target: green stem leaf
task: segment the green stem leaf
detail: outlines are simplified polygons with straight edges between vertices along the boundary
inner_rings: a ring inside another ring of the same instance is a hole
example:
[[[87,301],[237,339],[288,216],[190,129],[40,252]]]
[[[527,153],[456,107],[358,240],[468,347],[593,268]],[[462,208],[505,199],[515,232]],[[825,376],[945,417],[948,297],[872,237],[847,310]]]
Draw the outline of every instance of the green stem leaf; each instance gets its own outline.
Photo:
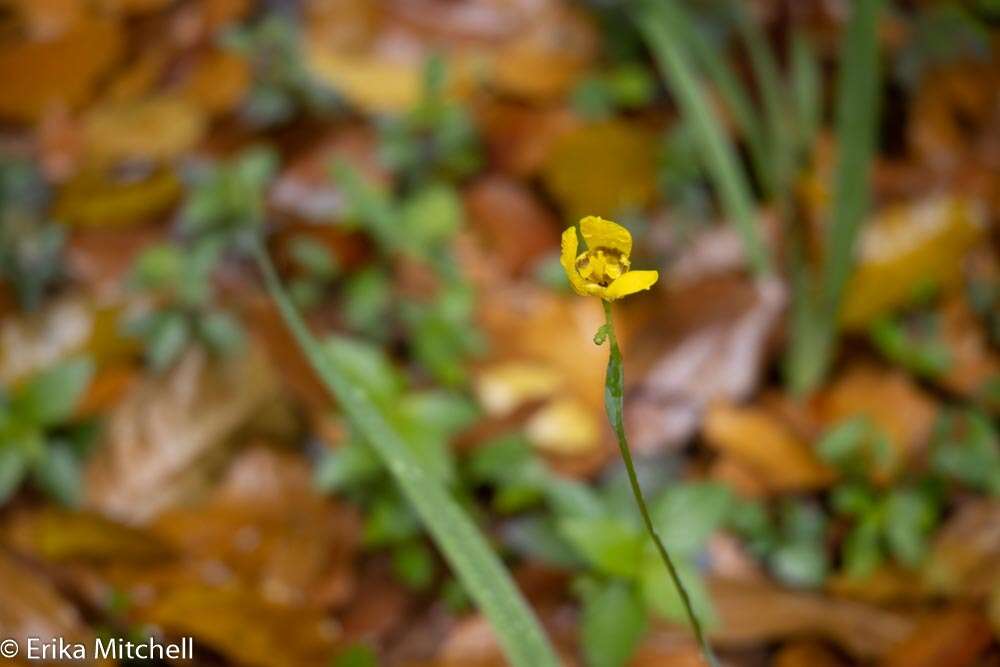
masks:
[[[361,388],[354,386],[312,335],[285,291],[264,248],[259,242],[255,247],[255,254],[269,291],[289,328],[323,383],[352,424],[366,439],[393,477],[464,586],[491,624],[510,663],[516,667],[556,667],[559,662],[533,612],[522,597],[502,563],[473,522],[435,476],[425,469],[407,444]]]
[[[606,321],[603,327],[610,345],[610,350],[605,383],[605,408],[610,423],[615,433],[628,476],[631,489],[646,529],[667,569],[670,577],[680,596],[693,631],[705,657],[711,667],[718,667],[718,661],[706,637],[701,623],[693,607],[689,593],[681,580],[676,567],[670,555],[655,528],[640,486],[624,428],[623,409],[624,381],[622,359],[614,328],[610,302],[602,301],[604,309]]]

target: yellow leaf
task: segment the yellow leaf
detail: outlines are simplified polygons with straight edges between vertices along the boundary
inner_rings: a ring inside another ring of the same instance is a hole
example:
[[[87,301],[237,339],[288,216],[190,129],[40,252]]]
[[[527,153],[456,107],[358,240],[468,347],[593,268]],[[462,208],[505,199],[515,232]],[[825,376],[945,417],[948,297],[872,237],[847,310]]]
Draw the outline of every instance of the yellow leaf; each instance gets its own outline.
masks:
[[[490,366],[479,373],[476,379],[475,388],[480,402],[490,415],[503,416],[529,402],[546,398],[554,393],[563,381],[557,371],[543,364],[514,361],[510,361]]]
[[[833,472],[820,462],[813,450],[778,419],[763,409],[750,407],[743,408],[723,403],[712,405],[707,414],[704,423],[704,434],[710,446],[727,455],[734,457],[757,475],[771,491],[809,490],[827,487],[834,479]]]
[[[139,612],[145,621],[159,625],[171,636],[193,636],[196,642],[205,644],[238,664],[248,667],[294,667],[328,664],[338,635],[336,624],[317,611],[303,607],[288,607],[271,603],[248,591],[238,588],[218,588],[196,585],[188,585],[172,589],[150,608]]]
[[[526,425],[526,435],[533,445],[544,452],[567,456],[577,455],[593,451],[600,443],[600,432],[597,417],[600,413],[596,413],[580,401],[572,397],[556,399],[542,407],[530,418]]]
[[[171,169],[163,168],[143,180],[122,182],[112,180],[108,174],[98,171],[83,171],[63,187],[59,194],[54,211],[56,218],[72,226],[118,227],[147,221],[170,208],[180,197],[183,187]]]
[[[546,186],[561,205],[565,214],[572,219],[588,215],[612,217],[623,210],[643,207],[651,202],[656,193],[655,174],[655,137],[649,132],[635,125],[618,119],[585,126],[565,134],[555,144],[543,168],[543,178]]]
[[[305,48],[307,65],[316,76],[363,110],[374,113],[401,112],[408,110],[418,102],[422,93],[422,70],[418,63],[395,62],[369,55],[342,54],[331,50],[319,43],[307,43]]]
[[[981,238],[984,232],[983,212],[970,201],[953,197],[943,197],[924,201],[915,205],[893,208],[878,216],[863,231],[860,241],[858,264],[846,290],[841,313],[841,324],[848,329],[863,329],[880,316],[907,305],[929,288],[948,288],[961,278],[961,261],[968,249]]]
[[[220,114],[230,111],[243,100],[251,81],[251,72],[249,64],[244,58],[230,52],[222,51],[213,51],[200,58],[180,87],[179,94],[210,114]]]
[[[35,121],[50,107],[60,105],[76,108],[86,101],[97,81],[119,57],[122,49],[122,36],[118,23],[102,19],[80,20],[75,26],[54,39],[46,41],[20,41],[0,46],[0,116],[23,122]]]
[[[18,550],[48,561],[57,562],[119,563],[129,561],[145,565],[170,557],[173,551],[148,532],[116,523],[95,513],[72,511],[49,507],[35,512],[16,514],[5,531],[10,543]]]
[[[142,160],[163,161],[179,156],[194,147],[201,140],[205,127],[205,118],[201,111],[190,102],[173,95],[161,95],[141,100],[106,103],[91,109],[84,119],[84,138],[87,154],[96,164],[107,164],[122,160]]]

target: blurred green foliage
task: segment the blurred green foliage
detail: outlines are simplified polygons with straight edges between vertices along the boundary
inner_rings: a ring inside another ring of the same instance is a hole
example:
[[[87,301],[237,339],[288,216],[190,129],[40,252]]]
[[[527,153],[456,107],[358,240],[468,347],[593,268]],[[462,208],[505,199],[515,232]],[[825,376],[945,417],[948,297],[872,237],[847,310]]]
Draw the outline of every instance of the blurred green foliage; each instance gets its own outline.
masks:
[[[448,98],[446,89],[447,75],[443,58],[434,56],[429,58],[424,71],[424,83],[421,101],[405,114],[389,116],[379,119],[379,155],[382,162],[400,180],[404,187],[412,187],[428,181],[450,180],[456,181],[471,175],[481,167],[483,162],[479,137],[471,116],[464,106]]]
[[[933,472],[946,479],[954,480],[973,490],[1000,497],[1000,439],[995,422],[984,412],[969,408],[948,410],[939,419],[932,439],[930,460]]]
[[[426,470],[448,486],[454,486],[457,480],[454,461],[448,444],[455,434],[472,423],[478,415],[474,405],[460,393],[432,389],[414,390],[380,348],[355,338],[336,337],[328,340],[325,349],[346,371],[359,390],[363,391],[404,438]],[[346,440],[322,456],[316,467],[316,483],[322,490],[346,494],[362,507],[365,513],[364,542],[370,548],[385,548],[391,552],[395,572],[401,581],[420,591],[432,583],[436,568],[436,562],[427,547],[419,520],[373,452],[357,432],[351,428]]]
[[[28,378],[8,390],[0,389],[0,506],[19,489],[23,481],[30,480],[34,486],[58,502],[70,506],[78,504],[82,496],[80,461],[90,443],[94,432],[91,424],[74,420],[74,412],[93,375],[93,364],[87,358],[75,358],[60,363]]]
[[[326,293],[340,275],[341,269],[335,256],[324,246],[308,236],[300,235],[291,239],[287,248],[295,272],[288,284],[289,291],[297,306],[308,309],[321,303]]]
[[[911,16],[907,41],[895,55],[893,63],[893,75],[907,88],[914,89],[920,82],[924,74],[935,67],[966,58],[988,60],[990,49],[988,25],[961,3],[947,2],[928,5]]]
[[[946,373],[952,365],[952,354],[940,335],[940,316],[934,313],[919,313],[908,317],[883,317],[873,322],[870,328],[870,337],[876,348],[890,361],[922,377],[934,378]]]
[[[301,51],[303,40],[298,23],[295,19],[281,12],[269,12],[256,23],[228,31],[221,39],[222,45],[248,58],[252,68],[252,85],[243,107],[243,115],[252,124],[265,127],[288,122],[299,112],[319,116],[336,112],[344,108],[344,104],[337,94],[314,80],[305,65],[305,58]]]
[[[35,163],[29,161],[5,158],[0,163],[0,281],[8,283],[21,306],[27,310],[33,310],[39,307],[47,293],[65,276],[62,255],[65,238],[65,228],[48,218],[46,210],[49,202],[49,190]]]
[[[151,298],[153,307],[126,321],[125,332],[143,341],[147,361],[154,370],[161,371],[171,367],[191,342],[200,344],[213,353],[224,354],[240,349],[246,337],[239,319],[223,307],[214,276],[227,255],[244,253],[256,242],[264,223],[266,187],[277,169],[277,158],[272,151],[262,148],[250,148],[228,161],[195,166],[191,171],[189,190],[178,225],[179,239],[149,247],[138,257],[133,268],[131,283],[134,289]]]

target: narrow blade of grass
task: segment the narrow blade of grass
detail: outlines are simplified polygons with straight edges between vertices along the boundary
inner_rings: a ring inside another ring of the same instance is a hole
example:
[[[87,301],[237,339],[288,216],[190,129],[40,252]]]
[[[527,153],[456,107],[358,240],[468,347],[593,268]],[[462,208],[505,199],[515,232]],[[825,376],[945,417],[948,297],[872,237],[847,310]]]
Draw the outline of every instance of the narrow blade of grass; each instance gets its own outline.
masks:
[[[422,466],[411,449],[361,389],[351,384],[308,330],[306,324],[286,293],[263,246],[258,243],[254,250],[269,292],[277,304],[283,318],[323,383],[351,422],[365,438],[393,477],[464,586],[491,624],[510,663],[518,667],[556,667],[559,662],[532,610],[526,603],[499,559],[475,525],[437,478]]]
[[[854,265],[854,247],[863,219],[869,209],[871,192],[870,171],[875,148],[879,100],[879,88],[877,26],[882,0],[857,0],[841,46],[836,123],[838,158],[834,175],[832,213],[825,232],[824,255],[817,301],[810,317],[802,318],[800,327],[794,331],[788,367],[791,388],[799,394],[816,387],[825,375],[833,356],[840,303],[847,280]]]
[[[815,47],[807,34],[800,29],[793,29],[791,44],[791,88],[796,120],[796,145],[797,157],[810,152],[822,122],[822,75]]]
[[[761,27],[741,3],[736,6],[740,33],[749,55],[756,82],[761,92],[769,150],[771,154],[769,164],[771,169],[770,180],[774,189],[772,193],[780,198],[787,196],[794,160],[791,127],[787,121],[788,106],[787,95],[780,71],[773,52]]]
[[[741,235],[751,267],[758,276],[769,275],[772,267],[756,218],[753,198],[746,176],[739,163],[734,146],[728,139],[721,123],[709,104],[698,82],[694,67],[683,46],[687,40],[683,28],[683,22],[674,3],[648,0],[636,4],[633,10],[634,20],[649,46],[680,106],[684,119],[694,128],[705,165],[721,200],[724,212],[733,222]]]
[[[687,46],[711,80],[746,141],[754,173],[766,194],[770,196],[775,193],[767,137],[758,112],[750,95],[732,67],[727,63],[720,50],[709,40],[698,34],[697,29],[690,17],[681,7],[675,7],[674,13],[679,32],[687,36]]]

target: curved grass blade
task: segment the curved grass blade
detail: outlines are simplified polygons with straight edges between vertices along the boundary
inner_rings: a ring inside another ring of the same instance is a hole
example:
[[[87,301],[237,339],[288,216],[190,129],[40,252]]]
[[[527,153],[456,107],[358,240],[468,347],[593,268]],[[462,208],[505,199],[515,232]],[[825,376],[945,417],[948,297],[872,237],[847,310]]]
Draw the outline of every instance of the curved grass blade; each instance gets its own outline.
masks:
[[[879,75],[877,22],[883,0],[856,0],[841,48],[836,119],[838,158],[834,173],[832,213],[824,241],[825,254],[816,301],[809,317],[802,318],[802,327],[794,331],[788,366],[790,383],[794,392],[802,393],[811,390],[821,381],[831,362],[836,341],[837,318],[844,289],[854,263],[854,246],[869,205],[871,193],[870,171],[875,149],[879,101]]]
[[[772,270],[771,262],[757,224],[752,194],[744,172],[738,161],[734,147],[727,138],[719,120],[711,108],[698,82],[693,65],[690,61],[683,46],[687,40],[683,28],[683,19],[674,3],[648,0],[636,4],[633,13],[634,20],[650,47],[681,108],[685,121],[691,123],[698,139],[706,168],[716,187],[725,213],[733,221],[741,235],[751,267],[758,276],[769,275]]]
[[[361,389],[351,384],[309,331],[304,321],[286,293],[264,248],[259,242],[253,249],[270,294],[277,304],[283,318],[323,383],[351,422],[364,437],[388,469],[460,580],[491,624],[510,663],[517,667],[557,667],[559,662],[532,610],[526,603],[499,559],[475,525],[436,477],[424,468],[404,441]]]
[[[801,155],[810,153],[822,122],[822,75],[816,49],[808,35],[802,29],[793,29],[790,50],[791,76],[791,89],[796,118],[796,151]]]
[[[696,27],[687,12],[681,7],[674,7],[674,18],[680,32],[688,37],[687,46],[710,79],[746,141],[751,162],[755,175],[768,195],[774,195],[774,184],[771,180],[772,170],[769,164],[767,137],[757,109],[748,91],[715,44],[699,35]]]
[[[771,170],[770,179],[774,189],[773,194],[780,198],[787,197],[794,161],[791,127],[787,120],[787,95],[780,71],[773,52],[761,27],[742,4],[736,4],[739,30],[749,55],[756,82],[761,92],[769,150],[771,154],[770,166]]]

